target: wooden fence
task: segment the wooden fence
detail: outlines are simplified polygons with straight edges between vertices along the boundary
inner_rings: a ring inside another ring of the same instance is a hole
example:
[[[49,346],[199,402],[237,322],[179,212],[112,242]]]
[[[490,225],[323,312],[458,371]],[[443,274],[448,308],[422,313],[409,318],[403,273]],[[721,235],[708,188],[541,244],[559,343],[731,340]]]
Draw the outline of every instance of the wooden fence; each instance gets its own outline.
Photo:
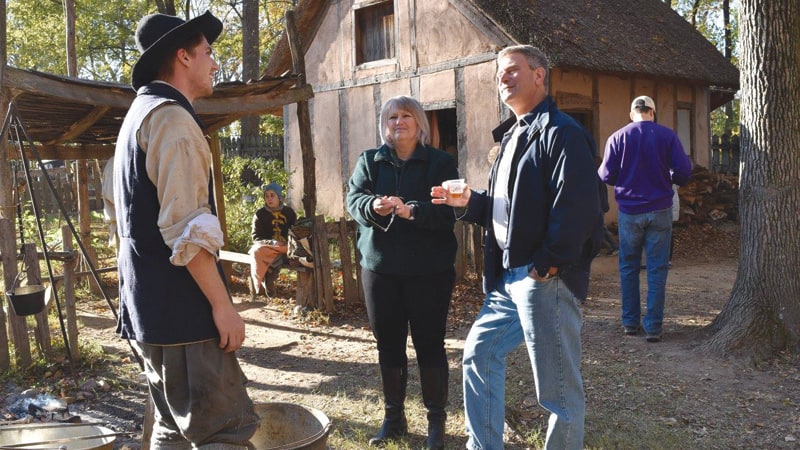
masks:
[[[728,175],[739,175],[740,147],[739,136],[732,136],[726,135],[722,136],[714,135],[712,138],[712,146],[711,169],[713,172]]]
[[[41,169],[31,170],[32,187],[41,211],[46,214],[58,213],[59,211],[56,194],[60,199],[69,214],[78,212],[78,201],[76,177],[78,173],[73,163],[67,166],[46,169],[56,191],[52,192],[46,181],[44,173]],[[90,210],[103,210],[102,185],[101,176],[102,172],[100,162],[96,160],[89,164],[87,173]],[[16,178],[19,186],[24,186],[25,172],[17,171]],[[30,195],[26,192],[21,197],[23,204],[29,207],[30,203]]]
[[[259,135],[255,136],[237,136],[220,138],[220,145],[223,155],[227,157],[238,156],[249,158],[254,158],[273,159],[283,161],[284,157],[283,136],[275,135]]]

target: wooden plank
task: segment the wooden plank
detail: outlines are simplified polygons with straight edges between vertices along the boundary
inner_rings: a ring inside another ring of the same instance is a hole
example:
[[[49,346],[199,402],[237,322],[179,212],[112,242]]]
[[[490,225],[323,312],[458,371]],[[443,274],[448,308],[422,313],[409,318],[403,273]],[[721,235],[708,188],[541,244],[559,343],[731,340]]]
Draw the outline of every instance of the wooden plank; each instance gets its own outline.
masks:
[[[334,300],[332,278],[331,276],[332,266],[330,259],[329,246],[327,237],[327,233],[321,233],[313,239],[313,244],[315,252],[314,258],[315,264],[315,277],[317,280],[317,294],[322,296],[317,299],[318,304],[322,305],[327,313],[334,313]],[[325,230],[326,228],[324,216],[319,215],[315,217],[314,230]]]
[[[115,86],[109,83],[89,82],[76,79],[68,79],[34,73],[7,66],[3,86],[16,89],[30,93],[42,95],[89,105],[105,105],[116,108],[128,109],[135,96],[135,92],[128,86],[120,84]]]
[[[110,106],[95,106],[91,112],[78,121],[72,124],[67,131],[57,138],[45,143],[46,144],[57,144],[69,141],[81,135],[93,125],[110,110]]]
[[[46,304],[42,311],[34,315],[36,323],[36,328],[35,337],[44,358],[51,355],[52,351],[48,321],[48,309]],[[35,244],[31,243],[23,244],[23,255],[25,264],[27,268],[27,277],[29,285],[42,285],[41,273]]]
[[[85,144],[81,145],[37,145],[36,149],[41,159],[46,160],[50,159],[61,160],[104,159],[110,158],[115,153],[115,145],[109,144]],[[8,159],[13,160],[20,160],[19,150],[9,146],[6,152]],[[35,160],[35,155],[28,145],[25,145],[25,152],[27,157],[31,160]]]
[[[280,111],[283,105],[304,101],[313,98],[313,87],[309,85],[298,85],[295,87],[284,91],[278,90],[263,94],[240,97],[199,99],[196,103],[196,112],[201,115],[211,115],[220,116],[221,120],[205,119],[206,131],[213,132],[247,115],[258,115]]]
[[[316,213],[316,181],[315,162],[309,105],[307,100],[297,101],[297,113],[303,169],[303,197],[302,201],[306,217],[314,217]],[[286,30],[292,55],[293,71],[299,75],[297,86],[301,87],[306,85],[305,66],[300,35],[296,26],[294,11],[290,10],[285,13],[286,25]]]
[[[30,345],[28,337],[28,329],[25,316],[18,316],[14,313],[13,308],[9,305],[8,321],[10,325],[12,342],[15,348],[17,368],[28,367],[32,361]],[[11,283],[6,285],[7,290],[14,289],[14,278],[18,274],[16,266],[12,272],[12,279]]]
[[[314,301],[315,297],[314,292],[314,279],[313,272],[309,270],[309,271],[297,271],[296,304],[296,308],[302,309],[315,307]]]
[[[358,290],[357,281],[354,275],[356,268],[353,261],[352,254],[352,249],[350,243],[350,228],[348,222],[343,218],[338,222],[339,228],[339,232],[338,236],[343,288],[344,299],[347,306],[358,303]]]
[[[226,250],[219,250],[219,256],[221,260],[229,261],[238,263],[247,264],[249,265],[252,259],[252,258],[249,254],[234,252]]]
[[[4,217],[0,217],[0,247],[2,247],[2,262],[4,286],[10,286],[13,281],[16,268],[16,257],[15,246],[16,244],[15,233],[12,220]],[[9,346],[9,338],[6,325],[8,318],[6,311],[11,314],[7,298],[4,293],[0,297],[0,371],[5,371],[11,368],[11,364]]]
[[[97,255],[91,241],[91,225],[88,182],[88,160],[81,160],[75,162],[76,171],[78,216],[79,220],[79,234],[81,243],[86,251],[85,258],[82,262],[82,268],[97,267]],[[87,278],[92,293],[99,294],[102,292],[100,287],[94,278]]]

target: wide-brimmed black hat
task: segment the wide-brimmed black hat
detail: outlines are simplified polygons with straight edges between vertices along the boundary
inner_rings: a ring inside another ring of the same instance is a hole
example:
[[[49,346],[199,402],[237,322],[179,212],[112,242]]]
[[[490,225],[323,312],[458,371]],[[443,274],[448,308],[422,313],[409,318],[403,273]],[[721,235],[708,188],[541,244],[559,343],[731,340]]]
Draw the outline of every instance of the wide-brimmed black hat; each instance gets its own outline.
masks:
[[[175,50],[198,33],[202,33],[210,44],[214,42],[222,31],[222,22],[207,10],[204,14],[187,21],[175,16],[160,14],[152,14],[144,17],[140,20],[135,35],[136,46],[143,53],[133,67],[131,84],[136,90],[155,79],[162,63],[167,54]]]

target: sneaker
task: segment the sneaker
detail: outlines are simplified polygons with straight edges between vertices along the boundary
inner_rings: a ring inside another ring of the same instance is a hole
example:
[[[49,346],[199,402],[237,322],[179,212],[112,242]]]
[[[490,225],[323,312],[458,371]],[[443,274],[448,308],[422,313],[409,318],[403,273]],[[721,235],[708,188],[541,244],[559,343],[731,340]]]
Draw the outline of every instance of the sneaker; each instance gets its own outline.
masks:
[[[640,327],[628,326],[623,326],[625,336],[626,335],[630,335],[628,336],[636,335],[638,334],[641,328]]]
[[[655,343],[659,342],[663,339],[662,338],[660,333],[656,334],[654,334],[648,333],[646,337],[646,341],[651,343]]]

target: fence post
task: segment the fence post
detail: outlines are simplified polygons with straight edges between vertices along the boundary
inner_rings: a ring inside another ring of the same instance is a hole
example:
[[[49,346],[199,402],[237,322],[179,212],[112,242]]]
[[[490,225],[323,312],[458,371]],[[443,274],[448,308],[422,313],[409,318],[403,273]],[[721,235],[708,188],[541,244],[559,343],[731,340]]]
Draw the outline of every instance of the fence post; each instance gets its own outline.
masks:
[[[67,337],[71,354],[70,356],[72,361],[77,361],[81,357],[78,339],[77,315],[74,291],[74,272],[76,264],[78,260],[78,256],[73,254],[74,247],[70,227],[66,225],[61,228],[64,251],[74,255],[71,259],[64,262],[63,274],[64,294],[67,323]]]
[[[4,217],[0,217],[0,246],[2,246],[2,264],[4,280],[4,286],[7,290],[13,281],[14,274],[12,268],[16,268],[15,247],[16,243],[15,234],[12,221]],[[0,297],[0,371],[5,371],[11,368],[9,345],[9,337],[6,326],[11,313],[5,314],[11,309],[6,307],[8,304],[8,300],[4,294]]]
[[[50,337],[50,332],[48,322],[48,309],[46,303],[44,309],[35,315],[36,324],[36,331],[35,336],[43,357],[49,356],[52,352]],[[23,244],[23,259],[27,268],[27,275],[28,285],[41,285],[41,272],[39,262],[39,258],[37,254],[36,245],[32,243]]]
[[[314,219],[312,244],[313,248],[315,280],[317,296],[316,303],[318,307],[323,305],[326,312],[331,313],[334,311],[330,257],[326,224],[322,215],[317,215]]]
[[[353,272],[358,269],[354,266],[351,251],[349,226],[346,218],[341,218],[338,225],[339,248],[341,262],[341,266],[343,289],[343,295],[345,300],[345,304],[349,306],[357,303],[359,298],[357,282]]]

